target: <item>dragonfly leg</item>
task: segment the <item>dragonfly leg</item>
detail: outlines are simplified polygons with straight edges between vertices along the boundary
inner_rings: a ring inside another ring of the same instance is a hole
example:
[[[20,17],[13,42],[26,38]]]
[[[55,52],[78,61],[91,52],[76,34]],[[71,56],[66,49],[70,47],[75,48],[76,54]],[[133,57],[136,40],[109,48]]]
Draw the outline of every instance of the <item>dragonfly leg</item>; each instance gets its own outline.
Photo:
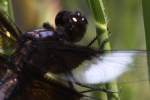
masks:
[[[99,36],[97,34],[96,37],[86,46],[89,47],[97,40]]]
[[[105,40],[100,40],[100,50],[103,50],[104,47],[107,42],[108,42],[111,35],[110,31],[108,37],[109,38],[103,39]],[[102,35],[101,33],[100,35],[96,35],[96,37],[86,46],[89,47],[100,37],[101,39]]]
[[[92,92],[97,91],[109,93],[117,93],[117,91],[114,91],[103,88],[97,87],[90,85],[84,85],[80,83],[76,82],[76,84],[82,87],[88,88],[88,90],[82,91],[80,93]]]
[[[73,82],[71,77],[71,79],[70,81],[70,76],[72,76],[72,73],[70,72],[68,72],[65,74],[67,79],[68,79],[67,82],[70,88],[74,88]]]

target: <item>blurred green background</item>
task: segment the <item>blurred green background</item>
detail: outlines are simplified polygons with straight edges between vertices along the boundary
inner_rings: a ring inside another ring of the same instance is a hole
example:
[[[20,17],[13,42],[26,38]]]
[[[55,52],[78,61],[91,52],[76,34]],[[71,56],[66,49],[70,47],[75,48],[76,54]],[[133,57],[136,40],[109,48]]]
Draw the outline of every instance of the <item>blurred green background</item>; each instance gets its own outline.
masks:
[[[103,0],[108,21],[108,28],[111,33],[110,44],[111,42],[112,49],[119,50],[145,50],[145,37],[143,21],[142,9],[142,5],[141,0]],[[87,18],[89,23],[87,32],[84,38],[80,43],[80,44],[84,45],[90,42],[94,37],[96,33],[95,28],[95,22],[92,15],[91,11],[88,5],[87,0],[29,0],[13,0],[12,3],[13,7],[12,7],[15,20],[16,24],[20,27],[23,32],[35,29],[39,27],[41,27],[43,22],[49,22],[54,26],[55,26],[54,19],[55,19],[55,15],[61,10],[69,10],[73,11],[80,10]],[[127,80],[123,80],[127,82],[119,82],[120,92],[121,100],[150,100],[150,96],[149,95],[150,91],[148,81],[146,81],[147,77],[146,61],[144,60],[142,64],[141,64],[143,68],[137,71],[137,73],[135,70],[135,77],[132,73],[126,76],[122,76]],[[132,82],[128,82],[127,76],[130,77],[134,77],[129,79],[129,80],[133,80]],[[138,80],[137,79],[134,83],[134,78],[138,77],[142,77]],[[142,73],[142,75],[140,71],[144,71]],[[6,4],[2,4],[0,5],[4,5]]]

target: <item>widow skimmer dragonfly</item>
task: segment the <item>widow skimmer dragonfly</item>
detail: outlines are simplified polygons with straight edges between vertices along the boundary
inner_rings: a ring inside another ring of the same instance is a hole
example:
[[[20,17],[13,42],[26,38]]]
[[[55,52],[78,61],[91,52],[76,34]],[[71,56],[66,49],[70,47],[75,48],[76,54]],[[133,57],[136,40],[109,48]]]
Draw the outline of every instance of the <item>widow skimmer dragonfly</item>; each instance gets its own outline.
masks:
[[[11,41],[12,45],[12,51],[10,55],[5,54],[5,52],[1,52],[0,57],[0,79],[1,77],[0,86],[0,100],[22,100],[26,99],[31,100],[37,99],[52,100],[50,99],[57,100],[78,100],[82,97],[84,97],[84,95],[77,91],[69,85],[68,87],[64,84],[56,81],[47,81],[44,77],[48,72],[52,73],[56,75],[62,75],[61,80],[68,81],[72,84],[76,83],[87,84],[95,84],[108,82],[115,78],[119,76],[128,69],[126,66],[132,62],[132,58],[135,54],[135,52],[122,52],[116,51],[112,52],[100,50],[96,50],[91,48],[87,46],[83,46],[74,44],[76,42],[81,40],[85,33],[87,24],[88,24],[87,19],[78,11],[74,12],[66,11],[62,11],[57,14],[55,21],[56,26],[55,30],[50,24],[44,24],[43,28],[34,30],[23,34],[16,25],[13,25],[3,13],[0,13],[0,34],[2,38]]]

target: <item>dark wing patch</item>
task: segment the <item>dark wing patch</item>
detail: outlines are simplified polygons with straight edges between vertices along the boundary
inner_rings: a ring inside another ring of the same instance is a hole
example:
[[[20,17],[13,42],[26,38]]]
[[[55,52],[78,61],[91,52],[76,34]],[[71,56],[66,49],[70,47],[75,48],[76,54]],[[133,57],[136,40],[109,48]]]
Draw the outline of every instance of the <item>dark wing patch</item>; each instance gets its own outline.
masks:
[[[65,44],[55,41],[54,41],[50,43],[43,42],[41,43],[37,43],[36,50],[32,53],[30,62],[35,66],[41,69],[44,68],[46,68],[42,70],[49,71],[55,73],[63,73],[69,71],[70,71],[76,67],[84,61],[84,60],[91,59],[91,57],[96,56],[99,52],[93,49],[91,49],[87,47],[77,45],[69,44]]]

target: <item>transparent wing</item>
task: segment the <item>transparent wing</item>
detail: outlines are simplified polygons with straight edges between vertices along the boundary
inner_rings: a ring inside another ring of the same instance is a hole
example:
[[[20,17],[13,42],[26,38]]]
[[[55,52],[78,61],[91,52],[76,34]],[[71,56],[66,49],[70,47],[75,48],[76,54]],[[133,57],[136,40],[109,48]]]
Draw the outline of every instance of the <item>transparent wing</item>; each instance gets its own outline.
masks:
[[[137,83],[147,82],[149,81],[148,76],[149,75],[148,72],[149,74],[148,70],[149,70],[148,66],[148,62],[147,58],[150,57],[150,53],[146,51],[139,51],[141,52],[136,52],[136,54],[133,58],[133,61],[130,65],[129,63],[128,70],[118,79],[118,83],[124,84],[128,84]]]
[[[150,53],[146,51],[141,52],[143,53],[137,53],[135,57],[134,55],[134,59],[132,63],[128,65],[128,70],[119,77],[118,77],[117,81],[118,85],[118,90],[120,97],[124,100],[129,100],[127,99],[134,100],[143,100],[141,99],[149,100],[150,98],[150,94],[149,96],[150,91],[149,84],[149,72],[148,65],[147,60],[148,62],[147,57],[149,57],[150,55]]]
[[[107,61],[103,61],[111,64],[110,65],[110,66],[115,64],[115,65],[126,64],[120,60],[129,57],[128,55],[132,55],[129,53],[135,53],[134,56],[132,56],[133,61],[132,61],[126,65],[125,69],[127,69],[124,72],[117,77],[113,79],[108,81],[109,82],[111,82],[115,80],[118,84],[118,90],[112,90],[110,91],[115,91],[119,93],[120,97],[123,100],[143,100],[143,97],[145,100],[149,100],[150,98],[149,94],[150,92],[149,83],[148,72],[147,55],[149,58],[150,54],[150,53],[146,51],[125,51],[124,53],[121,51],[113,51],[113,53],[117,53],[119,52],[124,54],[120,55],[112,56],[107,57]],[[106,80],[107,79],[104,79],[110,75],[116,74],[111,72],[115,72],[115,69],[112,69],[107,71],[109,73],[105,73],[106,74],[104,76],[100,76],[96,75],[95,77],[91,76],[89,76],[90,81],[88,82],[92,82],[91,78],[92,79],[97,79],[95,78],[102,79]],[[110,67],[108,66],[104,66],[103,65],[104,69],[102,69],[106,72],[106,68],[107,69],[110,69],[105,67]],[[93,86],[97,86],[98,88],[102,86],[101,85],[97,85],[97,84]],[[101,70],[97,68],[96,71]],[[92,84],[90,84],[88,85],[92,86],[94,85]],[[105,58],[104,54],[102,58]],[[95,63],[93,60],[93,64]],[[81,68],[82,70],[82,66],[80,66]],[[88,70],[84,71],[87,72]],[[103,85],[103,86],[107,86],[105,85]],[[95,73],[97,72],[92,72]],[[104,72],[100,72],[103,73],[104,73]],[[102,84],[104,83],[99,83]],[[124,61],[126,61],[125,59]],[[100,67],[102,68],[102,66]],[[117,68],[116,70],[118,70]],[[106,54],[107,56],[107,53]],[[110,74],[111,73],[113,74]],[[85,80],[85,77],[84,78]]]
[[[147,56],[150,56],[150,54],[146,51],[107,51],[103,54],[98,54],[95,56],[91,57],[91,59],[86,59],[82,61],[81,61],[80,65],[72,70],[73,77],[75,81],[85,84],[93,84],[106,83],[116,79],[119,79],[118,83],[131,83],[143,81],[148,81],[147,78]],[[66,77],[62,77],[66,79],[66,80],[70,80],[70,78]],[[127,76],[129,76],[129,79],[125,78]],[[83,54],[81,55],[79,55],[79,57],[81,56],[81,58]],[[136,77],[132,79],[131,77]],[[84,53],[83,51],[82,53]]]
[[[145,50],[134,50],[136,51],[132,50],[134,51],[113,51],[111,52],[117,54],[114,56],[109,56],[107,60],[108,61],[112,62],[113,63],[117,63],[123,65],[126,60],[126,63],[128,59],[129,60],[131,61],[127,63],[127,69],[124,73],[124,74],[119,77],[119,81],[117,82],[123,83],[127,83],[141,81],[149,81],[147,80],[148,78],[148,62],[147,58],[150,57],[150,52]],[[127,59],[121,62],[120,58],[121,59],[125,59],[126,57]],[[130,80],[131,77],[133,77],[135,78]],[[129,79],[125,78],[129,76]],[[113,60],[113,59],[117,59],[118,60]]]
[[[136,70],[143,71],[139,68],[141,68],[140,61],[138,62],[136,62],[133,60],[146,57],[146,52],[144,51],[113,51],[111,52],[107,52],[102,55],[97,55],[99,56],[94,57],[90,60],[86,60],[81,63],[80,66],[73,70],[73,75],[77,81],[81,82],[79,83],[91,84],[106,83],[119,77],[124,73],[132,71],[133,69]],[[135,66],[135,68],[131,67],[128,66],[130,65]]]

